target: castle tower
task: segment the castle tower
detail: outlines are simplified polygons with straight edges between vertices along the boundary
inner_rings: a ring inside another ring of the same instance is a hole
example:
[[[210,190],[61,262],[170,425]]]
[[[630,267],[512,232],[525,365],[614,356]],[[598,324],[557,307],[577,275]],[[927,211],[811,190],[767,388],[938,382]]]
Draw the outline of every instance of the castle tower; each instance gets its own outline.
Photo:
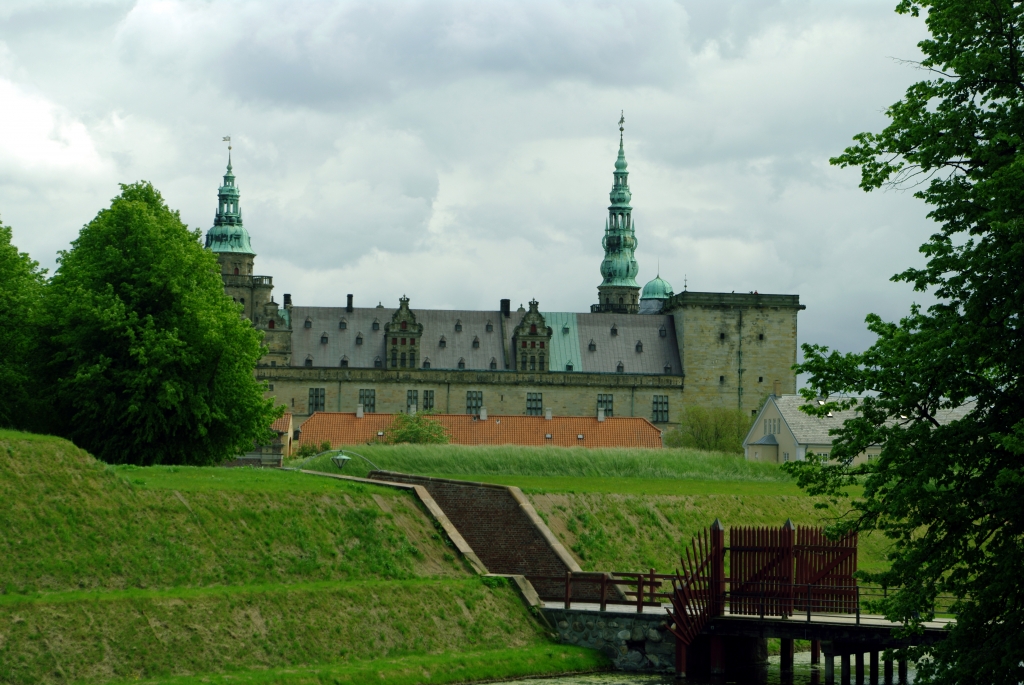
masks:
[[[590,309],[595,312],[638,313],[640,288],[634,277],[639,273],[634,253],[637,246],[630,206],[631,195],[628,185],[628,174],[623,145],[624,115],[619,121],[620,143],[618,157],[615,164],[613,188],[610,193],[611,203],[603,240],[605,255],[601,265],[602,284],[598,286],[599,302]]]

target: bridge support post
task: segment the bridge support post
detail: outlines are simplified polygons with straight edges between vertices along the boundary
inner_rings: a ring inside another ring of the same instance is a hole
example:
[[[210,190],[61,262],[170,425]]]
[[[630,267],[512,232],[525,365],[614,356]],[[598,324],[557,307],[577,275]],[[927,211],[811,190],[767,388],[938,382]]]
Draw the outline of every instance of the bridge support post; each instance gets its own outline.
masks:
[[[726,668],[724,642],[722,637],[717,635],[712,635],[710,638],[710,674],[714,676],[721,675],[725,675]]]
[[[843,653],[840,658],[841,660],[841,685],[851,685],[850,655],[849,653]]]
[[[885,685],[893,685],[893,662],[891,658],[885,658],[884,661],[884,681]]]
[[[869,682],[873,685],[878,685],[879,673],[879,654],[877,650],[870,651],[869,678]]]
[[[816,665],[820,663],[820,657],[821,645],[820,640],[811,640],[811,659],[810,663],[813,665]]]
[[[835,676],[834,672],[835,668],[835,655],[832,653],[825,653],[825,685],[834,685],[835,681]]]
[[[780,648],[780,671],[792,673],[794,666],[794,641],[790,638],[782,638]]]
[[[710,538],[711,556],[710,565],[711,575],[712,609],[711,616],[724,616],[725,600],[725,581],[724,558],[725,553],[724,534],[724,527],[717,517],[710,527]]]
[[[899,660],[898,665],[899,683],[902,685],[906,685],[908,682],[908,669],[907,662],[905,658]]]
[[[675,643],[675,670],[677,678],[686,678],[687,647],[680,639],[676,638]]]
[[[856,685],[864,685],[864,656],[863,652],[859,651],[855,654],[855,673]]]

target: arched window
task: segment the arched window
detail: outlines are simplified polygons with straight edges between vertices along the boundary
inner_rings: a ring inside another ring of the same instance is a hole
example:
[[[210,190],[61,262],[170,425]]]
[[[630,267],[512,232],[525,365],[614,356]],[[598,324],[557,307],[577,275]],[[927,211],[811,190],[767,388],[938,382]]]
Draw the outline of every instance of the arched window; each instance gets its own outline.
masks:
[[[624,371],[624,365],[621,361],[617,364],[616,368],[616,372],[619,373],[623,373]]]
[[[621,306],[623,303],[623,298],[621,297],[620,296],[618,302]]]
[[[349,360],[347,356],[343,356],[340,361],[340,367],[344,368],[348,368],[349,364]]]
[[[275,327],[275,321],[272,319],[268,321],[268,328],[270,329],[274,329]]]
[[[465,369],[465,360],[462,358],[460,358],[457,365],[458,369]]]
[[[235,267],[234,270],[234,275],[239,275],[239,271],[238,267]]]
[[[642,341],[638,340],[635,346],[636,352],[640,353],[643,352],[643,346]]]

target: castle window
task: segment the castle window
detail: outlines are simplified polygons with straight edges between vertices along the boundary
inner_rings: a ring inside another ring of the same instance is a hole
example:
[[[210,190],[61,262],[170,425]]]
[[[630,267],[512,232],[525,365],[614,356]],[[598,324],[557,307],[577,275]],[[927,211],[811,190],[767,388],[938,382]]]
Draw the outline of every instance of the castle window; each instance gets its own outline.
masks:
[[[430,369],[431,368],[431,364],[429,358],[425,358],[422,363],[422,368],[426,369]]]
[[[462,331],[462,325],[460,320],[457,320],[455,326],[455,331],[460,332]]]
[[[606,417],[613,417],[613,394],[598,394],[597,399],[597,410],[603,410]]]
[[[618,303],[621,305],[624,303],[622,297],[619,297]]]
[[[724,384],[725,380],[725,379],[724,375],[721,375],[720,378],[720,384]]]
[[[472,347],[476,349],[480,347],[480,342],[478,337],[474,337],[474,339],[472,343]]]
[[[643,346],[642,341],[638,340],[635,346],[636,352],[640,353],[643,352]]]
[[[482,397],[482,391],[467,391],[466,397],[467,399],[467,408],[466,413],[471,415],[478,416],[480,415],[480,410],[483,406]]]
[[[400,329],[404,331],[405,330],[407,330],[407,323],[406,321],[402,321],[400,325]]]
[[[624,365],[621,361],[617,364],[616,368],[616,372],[619,373],[624,373]]]
[[[665,327],[661,326],[659,329],[659,336],[663,338],[667,336],[667,331]]]
[[[339,323],[339,329],[342,330],[346,330],[347,328],[347,322],[345,319],[341,319]]]
[[[434,407],[434,390],[423,390],[423,403],[422,407],[424,411],[432,410]]]
[[[489,367],[492,371],[497,369],[497,364],[496,359],[492,357],[490,361]]]
[[[720,333],[719,339],[721,340],[725,340],[725,333],[723,332],[724,333]]]
[[[522,355],[521,360],[521,368],[522,372],[527,370],[528,359],[526,355]]]
[[[325,388],[309,388],[308,403],[308,413],[312,414],[317,411],[324,411],[325,407]]]
[[[275,327],[275,321],[272,319],[268,321],[268,328],[270,329],[274,329]]]
[[[764,339],[764,335],[765,334],[761,333],[758,335],[758,339],[761,341],[765,340]]]
[[[536,341],[531,341],[530,343],[530,347],[535,349],[536,347]]]
[[[441,348],[445,348],[446,346],[446,341],[445,337],[442,336],[439,341],[439,347]]]
[[[529,360],[530,366],[529,365],[530,370],[536,370],[536,357],[534,356],[530,356]]]
[[[527,392],[526,409],[526,416],[539,416],[543,414],[542,399],[542,393],[531,393]]]
[[[407,339],[405,338],[401,338],[401,345],[404,346],[407,344]]]
[[[240,297],[239,302],[244,305],[245,303],[245,299]]]
[[[667,374],[671,374],[672,370],[672,367],[670,363],[666,363],[664,367],[664,373]]]
[[[521,345],[521,346],[523,349],[527,348],[527,342],[525,341],[523,341]]]
[[[763,378],[764,377],[760,376],[758,378],[758,383],[762,383],[763,382]]]
[[[235,267],[234,270],[234,275],[239,275],[239,271],[238,267]]]
[[[362,339],[361,333],[358,333],[355,340],[355,344],[358,345],[362,345],[363,343],[363,337]]]
[[[364,413],[375,413],[375,389],[360,389],[358,394],[359,402],[363,407]]]
[[[536,334],[537,332],[537,328],[536,324],[531,324],[530,329],[530,334]]]
[[[328,344],[328,337],[326,333],[327,332],[323,333],[320,340],[321,344]]]
[[[375,319],[372,324],[372,329],[373,331],[377,331],[381,328],[380,327],[379,321]]]
[[[394,346],[398,344],[398,339],[396,338],[392,338],[392,345]]]
[[[398,368],[398,354],[396,350],[393,350],[391,357],[391,368]]]
[[[538,364],[539,364],[538,368],[541,370],[546,370],[545,360],[545,356],[544,354],[540,354],[538,358]]]
[[[652,405],[652,422],[656,423],[661,422],[668,422],[669,418],[668,401],[668,395],[654,395]]]
[[[596,345],[593,339],[591,339],[588,345],[588,350],[592,352],[596,351]]]
[[[274,391],[274,384],[268,384],[268,390],[270,391]]]
[[[544,341],[540,341],[539,346],[542,349],[546,348],[545,347],[545,343]]]
[[[493,332],[493,325],[489,320],[486,324],[485,328],[486,332]]]
[[[309,329],[312,327],[312,323],[311,319],[307,317],[305,320],[304,324],[304,328]]]
[[[612,336],[617,336],[618,332],[617,330],[617,326],[613,324],[612,328],[611,328],[610,332]]]
[[[313,360],[311,356],[307,355],[307,356],[304,362],[305,367],[312,367],[313,365]]]
[[[407,390],[407,413],[416,413],[418,410],[418,390]]]
[[[348,368],[349,366],[349,360],[347,356],[343,356],[340,361],[340,367],[344,368]]]
[[[405,352],[402,352],[400,356],[400,365],[401,369],[406,367],[407,355]]]
[[[271,361],[270,363],[271,367],[276,367],[276,361]]]
[[[416,339],[414,338],[409,338],[409,345],[411,346],[415,346],[416,342]]]
[[[568,372],[572,372],[574,369],[572,362],[568,362],[566,365],[565,370]]]
[[[380,356],[376,356],[374,360],[374,367],[377,368],[383,368],[383,362]]]
[[[457,367],[459,369],[465,369],[465,362],[463,358],[460,358],[458,362]]]

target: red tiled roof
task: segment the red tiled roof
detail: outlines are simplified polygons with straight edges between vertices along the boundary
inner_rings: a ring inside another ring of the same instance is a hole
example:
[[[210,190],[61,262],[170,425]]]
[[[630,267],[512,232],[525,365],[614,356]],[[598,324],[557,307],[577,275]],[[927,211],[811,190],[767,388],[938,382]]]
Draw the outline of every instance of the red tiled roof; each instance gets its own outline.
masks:
[[[601,422],[595,417],[553,417],[548,421],[542,416],[524,416],[520,415],[490,416],[485,420],[477,420],[469,414],[442,414],[429,417],[445,427],[452,444],[473,445],[499,445],[503,444],[599,447],[639,447],[662,448],[661,431],[646,419],[630,417],[610,417]],[[394,419],[394,414],[365,413],[363,418],[356,418],[355,413],[327,412],[316,412],[301,425],[300,442],[318,444],[329,440],[332,446],[359,444],[380,440]]]
[[[292,416],[290,413],[286,413],[274,421],[271,426],[271,430],[280,433],[287,433],[291,431],[292,423]]]

